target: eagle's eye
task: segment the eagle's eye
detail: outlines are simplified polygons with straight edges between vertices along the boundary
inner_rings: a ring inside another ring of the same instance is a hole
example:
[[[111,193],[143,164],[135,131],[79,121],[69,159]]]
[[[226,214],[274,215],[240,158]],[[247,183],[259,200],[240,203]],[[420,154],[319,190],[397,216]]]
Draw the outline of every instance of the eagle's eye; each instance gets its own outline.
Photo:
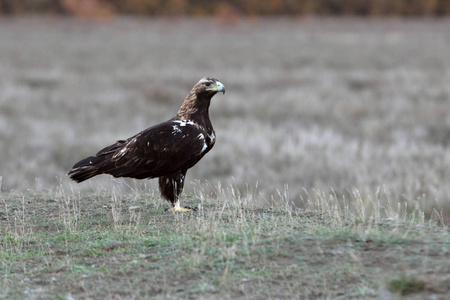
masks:
[[[205,82],[205,86],[209,87],[211,84],[211,82]]]

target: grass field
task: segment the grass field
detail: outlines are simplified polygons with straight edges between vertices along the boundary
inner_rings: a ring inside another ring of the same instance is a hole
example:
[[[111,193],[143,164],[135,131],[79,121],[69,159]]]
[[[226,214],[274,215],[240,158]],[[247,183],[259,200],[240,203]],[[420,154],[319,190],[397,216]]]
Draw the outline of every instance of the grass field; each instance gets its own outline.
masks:
[[[388,299],[402,293],[414,299],[447,299],[450,292],[450,240],[447,226],[450,221],[450,51],[450,20],[268,19],[242,20],[232,24],[214,20],[120,18],[104,21],[27,17],[18,19],[0,18],[0,183],[1,187],[0,210],[0,298],[34,298],[75,299],[94,298],[133,299],[141,297],[170,298],[373,298]],[[149,126],[173,117],[191,86],[204,76],[214,76],[226,85],[227,94],[214,97],[210,114],[217,136],[216,146],[200,163],[188,172],[183,204],[202,205],[199,213],[174,215],[163,211],[168,206],[159,197],[154,181],[113,180],[105,175],[76,186],[64,175],[74,163],[118,139],[126,138]]]
[[[87,299],[191,298],[237,299],[242,298],[334,299],[371,298],[390,299],[395,295],[405,295],[414,299],[446,299],[450,293],[450,239],[447,228],[441,226],[439,216],[433,221],[425,221],[420,210],[409,215],[403,206],[379,206],[385,195],[382,191],[369,201],[373,207],[371,214],[362,206],[363,200],[356,194],[341,207],[333,196],[317,192],[311,194],[306,209],[293,209],[284,195],[276,207],[256,207],[252,195],[241,195],[231,187],[226,189],[220,189],[216,199],[212,199],[200,189],[186,200],[189,205],[201,205],[199,212],[175,214],[164,212],[164,206],[157,196],[136,191],[126,197],[119,196],[113,191],[107,194],[73,194],[58,190],[48,194],[10,194],[2,196],[0,238],[2,248],[1,257],[0,299],[20,299],[26,297],[41,299]]]

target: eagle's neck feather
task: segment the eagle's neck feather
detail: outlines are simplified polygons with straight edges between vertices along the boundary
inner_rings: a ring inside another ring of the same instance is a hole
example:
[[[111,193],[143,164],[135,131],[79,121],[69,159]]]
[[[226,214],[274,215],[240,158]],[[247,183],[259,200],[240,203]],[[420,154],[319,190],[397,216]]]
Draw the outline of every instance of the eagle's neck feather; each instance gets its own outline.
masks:
[[[200,99],[193,89],[186,97],[176,116],[173,118],[176,120],[188,120],[192,121],[198,125],[204,127],[208,132],[212,130],[212,126],[209,117],[209,108],[210,104],[211,96],[205,96]]]

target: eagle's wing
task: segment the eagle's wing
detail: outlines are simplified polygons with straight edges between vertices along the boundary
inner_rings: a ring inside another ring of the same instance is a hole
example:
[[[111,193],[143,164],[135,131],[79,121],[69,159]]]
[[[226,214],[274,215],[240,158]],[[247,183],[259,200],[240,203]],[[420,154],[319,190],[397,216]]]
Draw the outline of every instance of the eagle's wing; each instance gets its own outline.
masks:
[[[186,170],[191,167],[210,149],[212,145],[208,145],[207,140],[206,132],[191,122],[173,121],[168,121],[149,128],[126,140],[122,140],[101,150],[95,157],[103,158],[103,163],[99,171],[118,177],[130,177],[139,179],[157,177],[169,174],[181,169]]]

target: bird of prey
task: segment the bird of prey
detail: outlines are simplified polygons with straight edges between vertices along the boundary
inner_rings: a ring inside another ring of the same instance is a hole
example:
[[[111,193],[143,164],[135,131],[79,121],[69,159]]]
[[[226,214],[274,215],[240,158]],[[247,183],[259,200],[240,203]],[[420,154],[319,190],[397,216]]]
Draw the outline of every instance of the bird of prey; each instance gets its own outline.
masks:
[[[169,201],[172,206],[168,211],[189,211],[194,209],[180,206],[180,195],[182,191],[187,170],[194,166],[204,155],[210,151],[215,142],[215,134],[209,116],[209,108],[211,99],[216,93],[221,92],[225,93],[225,87],[219,80],[209,77],[201,79],[188,94],[177,114],[172,118],[162,123],[152,126],[125,140],[119,140],[115,143],[99,151],[96,155],[87,157],[76,163],[68,173],[69,177],[78,183],[100,174],[109,174],[115,177],[128,177],[138,179],[159,178],[159,187],[162,197]]]

